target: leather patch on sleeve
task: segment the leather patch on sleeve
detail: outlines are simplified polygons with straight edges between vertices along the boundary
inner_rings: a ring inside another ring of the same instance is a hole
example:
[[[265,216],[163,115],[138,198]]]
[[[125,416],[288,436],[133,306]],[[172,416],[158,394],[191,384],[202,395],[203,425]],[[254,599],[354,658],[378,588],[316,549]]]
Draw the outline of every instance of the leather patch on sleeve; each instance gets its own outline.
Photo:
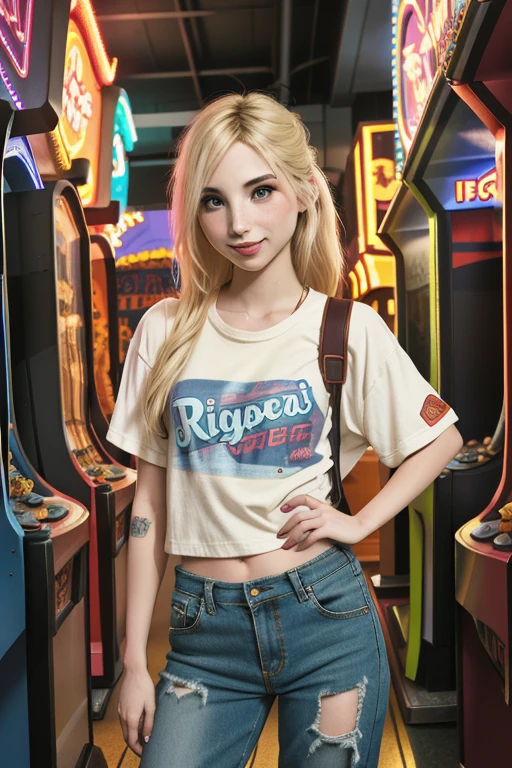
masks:
[[[438,397],[430,394],[425,399],[420,415],[429,426],[435,425],[449,410],[450,406],[448,405]]]

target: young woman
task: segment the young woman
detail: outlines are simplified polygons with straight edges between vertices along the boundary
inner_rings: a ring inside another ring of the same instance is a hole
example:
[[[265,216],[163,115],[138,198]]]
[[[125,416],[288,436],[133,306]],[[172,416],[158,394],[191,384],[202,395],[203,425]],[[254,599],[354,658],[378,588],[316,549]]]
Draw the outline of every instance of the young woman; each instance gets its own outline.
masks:
[[[182,139],[172,181],[172,222],[182,278],[181,299],[164,299],[146,312],[132,339],[108,439],[139,457],[137,489],[132,515],[128,570],[127,638],[119,712],[125,740],[142,759],[140,768],[244,768],[278,695],[279,768],[376,767],[388,700],[389,675],[382,631],[361,568],[351,548],[399,512],[438,476],[462,445],[454,413],[421,376],[378,314],[362,303],[353,307],[348,342],[348,373],[341,404],[341,475],[345,476],[370,444],[388,467],[400,467],[384,488],[355,517],[346,516],[330,506],[330,446],[331,408],[318,363],[320,326],[327,297],[337,293],[343,268],[334,203],[301,120],[267,95],[253,93],[220,97],[197,114]],[[170,553],[182,556],[172,596],[167,663],[155,690],[147,669],[146,646],[156,596]]]

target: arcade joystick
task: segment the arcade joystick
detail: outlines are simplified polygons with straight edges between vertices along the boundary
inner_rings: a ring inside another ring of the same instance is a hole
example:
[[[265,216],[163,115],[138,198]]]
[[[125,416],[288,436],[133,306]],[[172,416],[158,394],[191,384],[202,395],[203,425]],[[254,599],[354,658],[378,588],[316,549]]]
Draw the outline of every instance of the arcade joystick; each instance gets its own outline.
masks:
[[[492,540],[499,533],[501,520],[497,519],[486,522],[471,531],[470,536],[477,541],[485,541]]]
[[[512,502],[507,502],[499,511],[501,518],[499,522],[499,529],[500,533],[493,539],[493,547],[498,550],[502,550],[507,551],[512,550]]]

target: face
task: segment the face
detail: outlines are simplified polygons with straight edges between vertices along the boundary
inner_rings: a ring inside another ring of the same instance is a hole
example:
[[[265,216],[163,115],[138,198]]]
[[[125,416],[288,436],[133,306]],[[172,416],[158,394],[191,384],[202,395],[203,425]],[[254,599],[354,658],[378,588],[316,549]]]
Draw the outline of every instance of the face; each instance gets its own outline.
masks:
[[[249,271],[258,271],[279,255],[289,251],[291,239],[295,231],[299,211],[305,210],[305,206],[299,203],[289,182],[278,170],[274,172],[267,162],[253,149],[238,141],[228,150],[213,173],[202,193],[199,214],[199,223],[206,237],[212,246],[236,266]]]

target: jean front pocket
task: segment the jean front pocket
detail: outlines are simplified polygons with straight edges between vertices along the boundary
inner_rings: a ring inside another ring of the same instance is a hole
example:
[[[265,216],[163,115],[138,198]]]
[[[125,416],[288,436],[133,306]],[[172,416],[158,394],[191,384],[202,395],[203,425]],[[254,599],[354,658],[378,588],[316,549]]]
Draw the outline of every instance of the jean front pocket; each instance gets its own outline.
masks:
[[[171,609],[169,630],[169,634],[184,633],[191,633],[199,628],[204,603],[204,599],[175,589],[172,594],[171,599]]]
[[[329,618],[340,619],[352,618],[368,614],[370,610],[366,597],[351,567],[343,566],[327,576],[307,586],[306,591],[313,605],[320,614]]]

